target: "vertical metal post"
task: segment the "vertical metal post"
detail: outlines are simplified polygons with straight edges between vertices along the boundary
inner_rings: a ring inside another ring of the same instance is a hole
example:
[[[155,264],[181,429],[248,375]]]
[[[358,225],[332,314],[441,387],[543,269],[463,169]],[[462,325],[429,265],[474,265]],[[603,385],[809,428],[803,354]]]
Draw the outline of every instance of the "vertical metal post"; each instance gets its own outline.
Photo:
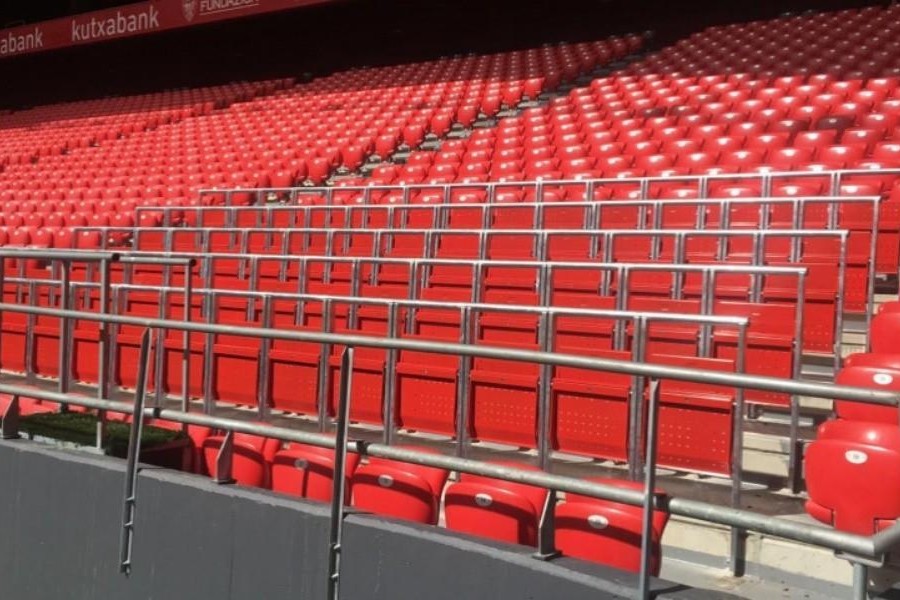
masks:
[[[663,228],[662,223],[662,202],[657,202],[653,204],[653,216],[652,229],[659,230]],[[651,248],[650,257],[651,261],[656,262],[659,258],[661,253],[663,242],[659,236],[653,236],[651,240]],[[644,229],[646,224],[642,221],[639,228]],[[646,212],[646,207],[643,203],[640,208]]]
[[[26,373],[26,381],[33,386],[36,382],[35,361],[35,330],[37,315],[29,313],[26,317],[26,329],[25,352],[24,361]],[[37,306],[37,285],[35,281],[29,281],[27,285],[28,305],[32,307]],[[21,294],[22,284],[14,284],[17,288],[17,297]],[[18,298],[17,303],[22,302]]]
[[[318,426],[319,431],[324,432],[328,424],[328,401],[330,389],[330,357],[332,349],[332,344],[321,344],[320,349],[319,362],[317,376],[317,392]],[[324,301],[323,306],[322,325],[323,333],[330,333],[333,329],[331,321],[333,312],[332,301],[329,299]]]
[[[19,395],[13,395],[2,417],[2,423],[0,423],[0,439],[5,440],[18,439],[19,435],[19,418],[20,414],[19,407]]]
[[[71,334],[70,321],[68,317],[61,317],[60,322],[60,344],[58,368],[59,379],[58,386],[59,393],[64,394],[69,392],[69,382],[70,378]],[[71,294],[71,275],[70,271],[71,265],[69,261],[63,261],[61,279],[61,310],[69,310],[71,306],[70,298]]]
[[[457,455],[461,457],[466,457],[468,453],[469,439],[468,421],[470,412],[469,407],[471,386],[469,380],[472,363],[471,357],[459,355],[459,372],[456,390],[456,419]],[[473,319],[473,308],[464,306],[460,311],[460,329],[459,344],[470,344],[471,340],[476,338],[474,331],[477,319]]]
[[[191,332],[185,329],[182,336],[182,372],[181,376],[182,394],[181,409],[185,412],[190,412],[190,386]],[[185,268],[184,301],[183,319],[185,323],[190,323],[191,319],[193,298],[193,264],[188,264]],[[164,349],[157,348],[157,352],[164,351]]]
[[[204,413],[210,415],[214,413],[215,409],[215,403],[213,395],[213,374],[215,366],[214,359],[214,343],[215,335],[211,333],[205,333],[203,369],[203,393]],[[216,319],[217,305],[217,296],[213,291],[209,291],[206,296],[205,304],[207,308],[206,322],[210,324],[215,323]]]
[[[111,371],[110,358],[110,325],[107,321],[103,321],[99,324],[98,375],[98,399],[109,399]],[[109,315],[110,279],[110,264],[109,259],[103,259],[100,264],[100,270],[99,313],[105,315]],[[106,411],[100,410],[97,415],[96,432],[96,448],[102,449],[105,433]]]
[[[268,420],[269,414],[269,381],[271,376],[270,357],[272,342],[271,338],[259,339],[260,346],[258,366],[257,393],[258,414],[260,419],[264,422]],[[273,327],[272,302],[272,297],[268,295],[263,296],[262,315],[262,327],[269,328]]]
[[[335,450],[335,458],[332,488],[330,531],[329,547],[328,592],[329,600],[339,599],[340,561],[343,526],[346,486],[345,476],[347,455],[347,443],[351,402],[354,347],[346,347],[343,352],[341,358],[339,401]]]
[[[864,563],[852,562],[853,569],[852,600],[868,600],[868,568]]]
[[[799,439],[800,417],[800,400],[798,395],[792,394],[790,399],[789,452],[788,479],[790,488],[794,494],[799,494],[802,490],[802,467],[800,463],[802,458],[802,444]],[[806,273],[798,274],[797,305],[798,314],[796,318],[794,339],[793,366],[792,379],[800,380],[802,370],[803,338],[804,324],[804,310],[806,291]]]
[[[629,302],[629,298],[630,284],[632,271],[619,266],[616,269],[616,276],[617,292],[615,296],[615,310],[627,310]],[[617,350],[621,350],[625,348],[627,340],[627,330],[626,323],[621,320],[616,320],[613,331],[613,348]],[[609,270],[604,270],[604,280],[601,287],[606,291],[602,295],[609,295],[610,291],[609,277],[610,273]]]
[[[540,376],[538,382],[537,432],[538,438],[538,455],[539,465],[542,470],[550,472],[551,467],[552,445],[551,441],[552,435],[551,429],[552,423],[552,400],[551,385],[554,366],[543,363],[540,367]],[[539,316],[538,334],[541,351],[549,353],[553,351],[552,345],[554,337],[552,333],[555,329],[556,318],[554,314],[547,310]]]
[[[772,176],[767,172],[762,173],[761,190],[761,195],[766,198],[771,197],[772,187]]]
[[[712,269],[704,269],[701,273],[702,280],[701,293],[701,314],[706,315],[712,315],[714,312],[715,279],[712,275]],[[713,347],[713,327],[708,323],[700,325],[699,356],[704,357],[708,357],[712,355]]]
[[[164,398],[164,364],[165,356],[164,349],[166,330],[159,328],[156,332],[156,337],[154,359],[154,407],[162,407]],[[165,319],[169,318],[170,291],[168,286],[159,290],[160,294],[159,299],[158,314],[160,319]],[[168,266],[165,268],[168,273],[169,268]]]
[[[643,503],[640,566],[638,586],[638,598],[645,600],[650,599],[650,576],[653,545],[653,519],[656,478],[656,459],[658,436],[658,418],[660,398],[659,380],[651,379],[649,387],[649,396],[648,415],[645,450],[644,489],[644,498]]]
[[[704,199],[708,197],[709,185],[709,180],[707,176],[701,176],[698,181],[698,194],[699,198]]]
[[[676,234],[675,239],[674,259],[672,264],[688,264],[686,256],[687,236],[684,234]],[[673,286],[672,295],[676,298],[681,298],[683,293],[684,281],[684,274],[676,271]]]
[[[871,338],[868,334],[871,329],[871,324],[875,309],[875,283],[877,268],[877,237],[879,228],[880,210],[880,197],[872,202],[873,217],[872,224],[872,233],[870,241],[870,260],[867,271],[866,331],[867,333],[866,340],[866,352],[871,352]]]
[[[753,256],[751,264],[754,266],[763,266],[765,263],[764,239],[759,231],[752,234],[752,248]],[[753,277],[751,285],[751,293],[754,298],[758,298],[762,297],[762,280],[758,277]]]
[[[110,367],[109,342],[110,336],[109,325],[107,321],[100,322],[99,341],[98,388],[98,399],[109,399]],[[109,314],[110,290],[110,264],[108,259],[103,259],[100,265],[100,272],[99,313],[105,315]]]
[[[138,464],[143,426],[143,413],[146,393],[147,373],[149,366],[151,339],[151,331],[148,327],[142,334],[140,344],[138,369],[133,407],[132,421],[130,430],[124,487],[124,495],[122,529],[120,543],[120,572],[130,576],[134,533],[136,508],[136,494],[138,470]]]
[[[733,412],[732,469],[731,507],[740,508],[741,504],[743,473],[743,426],[744,420],[745,390],[741,388],[735,388],[735,396]],[[731,532],[729,565],[733,576],[738,577],[743,576],[745,565],[745,544],[746,534],[744,530],[733,526]],[[746,366],[745,361],[747,330],[747,325],[741,325],[738,332],[738,341],[735,371],[740,374],[744,374]]]
[[[554,370],[553,365],[543,364],[540,369],[541,374],[538,384],[538,451],[540,468],[546,472],[551,471],[552,445],[552,378]],[[548,490],[539,523],[538,538],[538,547],[535,557],[546,560],[558,555],[555,545],[555,509],[557,501],[556,490]],[[552,352],[555,338],[553,333],[556,329],[556,315],[548,310],[540,314],[539,331],[539,341],[542,352]],[[550,302],[550,282],[552,275],[548,267],[541,268],[541,286],[542,306],[548,306]]]
[[[383,419],[383,443],[389,445],[393,443],[395,424],[396,388],[398,351],[395,347],[387,351],[384,380]],[[400,305],[392,302],[388,307],[387,335],[394,340],[399,336],[397,331],[400,321],[398,312]]]
[[[807,204],[804,199],[800,199],[792,204],[792,229],[798,230],[802,229],[805,221],[806,210]],[[790,256],[792,262],[796,262],[796,257],[800,256],[802,245],[802,240],[797,236],[792,236],[791,241]]]
[[[641,436],[643,429],[643,392],[645,380],[643,376],[635,375],[632,380],[633,387],[630,399],[627,450],[629,479],[636,480],[641,478],[643,466],[641,459]],[[635,316],[634,321],[634,334],[633,353],[635,361],[643,363],[645,359],[646,339],[648,335],[648,325],[646,319],[642,316]]]
[[[844,315],[844,300],[847,260],[848,233],[843,231],[840,240],[840,247],[838,275],[839,277],[836,298],[836,330],[834,367],[835,373],[839,370],[842,364],[843,331]]]
[[[110,323],[109,353],[112,366],[117,364],[119,354],[118,333],[121,327],[116,323]],[[122,306],[124,290],[112,287],[110,297],[110,308],[111,314],[116,315],[120,314],[124,312]],[[116,388],[116,384],[115,373],[110,373],[110,392]]]

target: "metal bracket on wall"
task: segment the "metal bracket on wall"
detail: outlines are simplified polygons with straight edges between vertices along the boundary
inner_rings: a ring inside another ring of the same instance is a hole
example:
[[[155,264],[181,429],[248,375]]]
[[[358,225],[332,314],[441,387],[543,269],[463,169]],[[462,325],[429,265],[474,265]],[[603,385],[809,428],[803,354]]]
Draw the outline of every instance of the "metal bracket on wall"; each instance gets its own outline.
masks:
[[[557,494],[556,490],[549,490],[544,504],[539,524],[538,537],[538,548],[532,557],[542,560],[549,560],[558,557],[560,553],[555,546],[555,514],[557,499]]]
[[[213,479],[216,484],[230,484],[235,483],[232,472],[233,462],[234,440],[234,432],[230,430],[225,435],[223,441],[216,458],[216,473]]]
[[[3,414],[2,419],[2,425],[0,425],[0,439],[6,440],[19,439],[19,418],[20,414],[19,407],[19,395],[13,395],[9,404]]]

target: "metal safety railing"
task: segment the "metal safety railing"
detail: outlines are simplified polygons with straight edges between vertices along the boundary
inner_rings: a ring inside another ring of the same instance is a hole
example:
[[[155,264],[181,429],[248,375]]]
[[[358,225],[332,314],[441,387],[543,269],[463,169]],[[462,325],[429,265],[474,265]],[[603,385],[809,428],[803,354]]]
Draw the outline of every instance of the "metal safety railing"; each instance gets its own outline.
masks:
[[[484,193],[484,202],[494,202],[502,191],[521,191],[532,194],[537,201],[549,200],[549,192],[559,188],[567,189],[569,196],[577,195],[584,199],[594,200],[601,189],[614,189],[621,195],[635,194],[640,198],[649,198],[677,183],[685,189],[693,189],[701,199],[709,197],[711,187],[720,184],[751,185],[758,188],[757,195],[770,198],[776,185],[818,182],[824,186],[823,192],[830,196],[841,196],[841,186],[852,178],[862,181],[891,179],[900,176],[900,168],[886,169],[842,169],[815,171],[773,171],[750,173],[724,173],[700,175],[669,175],[633,177],[561,179],[542,179],[526,181],[498,181],[486,182],[382,184],[340,185],[325,187],[310,187],[208,188],[199,190],[200,198],[219,199],[226,205],[233,205],[237,199],[261,204],[272,196],[281,197],[293,202],[304,196],[319,196],[328,201],[338,192],[360,192],[365,200],[392,192],[400,194],[399,201],[407,200],[410,194],[425,191]]]
[[[710,199],[595,200],[590,201],[516,202],[453,202],[449,193],[438,198],[407,203],[263,204],[244,206],[171,206],[139,207],[135,209],[138,227],[144,214],[159,215],[162,228],[186,223],[196,227],[273,227],[362,226],[372,221],[399,228],[407,227],[414,217],[418,225],[439,229],[451,226],[451,215],[465,216],[466,223],[478,223],[486,229],[508,222],[537,229],[552,229],[562,221],[567,229],[581,224],[586,229],[632,225],[636,228],[662,229],[676,211],[678,226],[684,227],[693,208],[693,225],[699,229],[710,227],[729,229],[737,219],[742,227],[777,228],[790,227],[801,228],[813,219],[827,229],[838,229],[841,223],[840,209],[869,208],[873,210],[868,222],[860,223],[860,228],[868,228],[870,232],[878,230],[880,196],[803,196],[783,198],[749,197]],[[812,209],[824,205],[825,215],[811,215]],[[734,213],[741,209],[757,209],[755,215],[743,210],[737,218]],[[773,215],[774,210],[787,208],[786,214]],[[614,213],[614,219],[603,213]]]
[[[734,368],[737,373],[744,370],[748,318],[739,316],[724,317],[612,309],[523,306],[500,304],[371,298],[226,290],[172,288],[146,285],[112,284],[112,314],[135,314],[128,309],[138,299],[161,318],[168,318],[172,296],[179,295],[187,308],[197,299],[207,310],[207,322],[214,323],[220,314],[217,309],[222,299],[244,299],[248,307],[258,303],[248,321],[262,327],[273,327],[276,302],[284,315],[284,302],[289,302],[289,319],[280,319],[281,325],[300,325],[309,306],[316,305],[317,314],[323,315],[321,330],[327,333],[334,332],[338,306],[348,307],[346,318],[348,329],[358,329],[360,312],[365,307],[384,308],[385,335],[394,338],[412,334],[415,313],[429,309],[442,309],[459,315],[459,343],[471,343],[477,340],[476,326],[479,316],[488,313],[537,317],[541,349],[547,352],[557,350],[553,334],[561,318],[576,317],[586,325],[608,322],[610,350],[629,354],[634,361],[647,360],[647,340],[653,323],[689,324],[698,326],[699,337],[695,345],[696,357],[713,357],[711,340],[714,328],[733,327],[736,332]],[[256,405],[261,419],[268,419],[271,391],[262,384],[270,379],[269,344],[264,344],[256,361],[257,375]],[[393,353],[387,357],[383,439],[389,444],[394,438],[394,398],[392,373],[396,373],[398,357]],[[204,343],[202,387],[205,411],[212,412],[216,405],[209,372],[213,363],[213,338],[208,335]],[[460,388],[456,438],[458,453],[465,456],[468,447],[467,408],[471,403],[465,388]],[[53,289],[61,287],[60,282],[6,278],[6,283],[27,287],[29,306],[38,306],[42,288]],[[37,383],[37,374],[28,359],[35,349],[35,327],[30,316],[25,332],[25,376],[30,383]],[[735,438],[738,442],[732,467],[739,490],[740,458],[739,443],[742,435],[743,394],[735,399]],[[331,387],[326,379],[320,379],[315,396],[320,430],[327,425],[327,390]],[[162,354],[157,353],[154,370],[157,407],[162,405],[164,391]],[[77,306],[85,290],[97,291],[100,284],[78,282],[71,284],[69,306]],[[542,418],[539,458],[544,464],[550,457],[548,419]],[[632,418],[628,464],[637,465],[637,425]],[[632,415],[638,414],[643,386],[641,381],[634,381],[630,401]],[[190,389],[188,355],[182,355],[182,393]],[[328,348],[323,348],[318,360],[320,372],[327,373]],[[118,356],[116,330],[113,326],[110,353],[114,360]],[[459,365],[460,373],[468,373],[472,366],[464,361]],[[154,341],[159,348],[165,339],[159,331]],[[73,349],[60,346],[60,351],[71,357]],[[540,390],[543,397],[551,392],[546,383]],[[625,338],[623,326],[629,328],[630,344]],[[545,373],[542,379],[549,380],[550,375]],[[183,394],[182,407],[188,400]]]
[[[806,267],[814,271],[817,297],[832,296],[836,308],[832,315],[835,333],[843,330],[848,246],[848,233],[844,231],[790,230],[704,230],[688,232],[680,230],[610,230],[601,232],[560,230],[539,232],[528,230],[432,230],[293,229],[263,230],[240,229],[176,229],[137,231],[161,237],[160,243],[144,244],[138,238],[134,244],[141,251],[167,253],[221,253],[233,247],[235,256],[270,253],[283,255],[368,256],[383,258],[412,255],[427,259],[436,256],[454,260],[503,260],[548,261],[655,262],[668,265],[685,264],[734,264],[737,260],[756,266],[771,264]],[[857,267],[864,272],[864,289],[857,291],[868,324],[874,310],[874,277],[869,263]],[[768,255],[768,244],[780,240],[790,243],[790,250],[781,249],[776,257]],[[816,251],[798,246],[820,240],[837,247]],[[741,241],[749,242],[740,257],[729,255],[729,245]],[[835,356],[835,368],[841,365],[839,347],[824,351]],[[631,242],[636,238],[647,243],[637,248]],[[187,239],[176,244],[174,235],[185,235]],[[698,242],[709,241],[697,250],[694,245]],[[559,249],[564,244],[570,245],[568,249]],[[413,239],[413,247],[405,245]]]
[[[414,335],[413,319],[419,311],[441,309],[459,317],[459,343],[476,343],[478,317],[487,313],[536,317],[541,351],[557,351],[554,333],[561,318],[575,317],[586,325],[608,322],[610,350],[627,353],[637,362],[647,360],[647,340],[653,323],[696,325],[699,333],[694,354],[701,359],[713,357],[710,341],[713,328],[734,328],[736,335],[735,372],[743,372],[748,318],[739,316],[726,317],[592,308],[523,306],[483,303],[348,297],[344,296],[240,291],[234,290],[193,289],[192,297],[212,309],[206,321],[214,324],[220,302],[226,299],[243,299],[249,304],[258,303],[257,314],[247,322],[266,329],[276,325],[275,314],[278,309],[283,317],[277,322],[282,326],[299,326],[304,320],[304,311],[313,305],[317,316],[322,315],[321,332],[334,333],[338,307],[345,307],[347,328],[352,331],[359,328],[359,315],[366,306],[385,309],[377,318],[384,322],[384,335],[393,339]],[[179,288],[114,283],[112,293],[113,314],[129,314],[127,307],[137,299],[156,308],[160,318],[165,318],[172,295],[183,293]],[[389,444],[394,438],[394,391],[390,374],[396,372],[398,358],[395,353],[387,355],[385,368],[387,388],[383,410],[383,440]],[[463,391],[457,412],[456,452],[466,455],[469,434],[463,425],[469,421],[465,409],[471,402]],[[330,387],[328,381],[320,381],[316,394],[316,413],[321,430],[328,426],[327,391]],[[271,374],[269,363],[270,346],[263,343],[257,361],[257,382],[268,381]],[[269,418],[270,391],[260,385],[257,389],[256,406],[261,420]],[[156,405],[163,401],[162,364],[156,364]],[[545,435],[538,446],[541,463],[548,461],[550,453],[549,435]],[[207,370],[212,363],[212,337],[207,335],[202,361]],[[641,382],[635,381],[631,397],[632,411],[636,415],[640,402]],[[217,401],[204,384],[204,405],[206,412],[213,412]],[[318,360],[319,368],[326,373],[329,348],[323,348]],[[96,289],[96,284],[75,283],[70,291],[75,298],[83,288]],[[735,401],[735,419],[743,415],[742,395]],[[623,325],[629,328],[630,344],[624,337],[614,335]],[[628,454],[630,463],[637,463],[637,448],[632,447]],[[472,368],[464,360],[459,366],[459,372],[465,374]],[[541,390],[542,397],[549,395],[550,389],[545,385]],[[637,433],[632,426],[632,439],[637,440]],[[156,336],[157,346],[162,342],[162,336]],[[204,383],[211,378],[204,375]],[[539,428],[545,430],[547,423]]]
[[[472,268],[467,285],[473,291],[466,296],[474,302],[482,301],[485,273],[492,269],[526,269],[534,271],[532,286],[537,292],[536,302],[549,305],[555,276],[563,274],[602,272],[599,285],[591,294],[615,297],[614,307],[621,310],[629,309],[630,280],[642,272],[660,274],[671,278],[668,284],[661,279],[653,280],[654,294],[665,285],[669,285],[672,299],[687,298],[684,278],[692,274],[701,276],[700,287],[691,296],[698,295],[700,302],[696,309],[702,314],[714,314],[719,280],[731,275],[744,274],[750,278],[746,300],[753,303],[773,301],[763,297],[763,281],[768,277],[780,278],[781,286],[785,285],[784,276],[796,277],[796,286],[784,291],[802,307],[806,293],[805,270],[780,267],[757,267],[728,264],[702,265],[668,265],[649,263],[586,263],[507,261],[454,261],[438,259],[393,259],[338,257],[300,257],[261,255],[242,256],[235,270],[235,254],[216,254],[210,255],[178,254],[196,259],[200,273],[198,284],[208,289],[240,287],[253,291],[291,291],[297,293],[308,293],[307,278],[303,273],[310,273],[314,265],[324,266],[324,276],[327,281],[329,268],[341,265],[350,267],[350,284],[344,293],[351,296],[364,295],[361,283],[378,284],[379,270],[388,267],[398,267],[409,274],[405,281],[407,291],[394,296],[412,299],[421,297],[425,287],[428,271],[444,266],[458,269],[465,266]],[[799,398],[790,398],[790,477],[792,489],[799,490],[800,481],[799,466],[800,447],[799,438]],[[798,379],[800,372],[804,325],[803,310],[794,312],[792,376]],[[263,271],[285,280],[288,266],[296,266],[297,284],[286,286],[260,283]],[[131,282],[135,275],[127,264],[121,280]],[[164,286],[171,280],[171,272],[164,268],[159,279]],[[840,356],[840,336],[836,335],[835,355]],[[229,277],[248,278],[243,284]],[[367,278],[364,274],[364,266],[371,269]],[[254,309],[248,304],[248,319]],[[396,274],[391,279],[394,285],[398,282]],[[221,272],[232,273],[226,277],[220,276]],[[214,313],[205,308],[207,316]]]
[[[766,332],[767,357],[770,350],[771,336],[780,331],[788,342],[785,374],[799,379],[804,335],[803,310],[788,311],[794,326],[788,332],[780,325],[773,329],[775,315],[756,317],[766,303],[774,302],[779,313],[785,312],[780,299],[763,296],[764,282],[769,278],[776,278],[787,296],[803,306],[806,290],[806,268],[758,267],[731,264],[670,266],[650,263],[586,263],[503,261],[465,261],[331,257],[293,257],[262,255],[243,256],[240,260],[250,262],[248,269],[234,265],[235,254],[186,255],[195,260],[199,270],[195,285],[208,291],[240,289],[253,292],[302,294],[314,298],[322,298],[322,292],[311,292],[312,286],[308,277],[314,266],[323,267],[326,280],[329,268],[350,267],[341,277],[351,283],[327,294],[355,297],[368,296],[363,284],[379,284],[379,270],[394,267],[407,274],[394,273],[391,278],[392,291],[378,291],[377,297],[413,300],[427,297],[428,275],[442,267],[454,268],[455,284],[465,286],[465,298],[454,298],[477,303],[485,302],[485,283],[491,270],[502,270],[508,287],[515,271],[529,276],[515,283],[535,291],[532,305],[550,306],[555,303],[596,307],[597,300],[608,299],[602,307],[622,311],[632,310],[630,296],[648,294],[654,308],[644,305],[644,310],[689,311],[711,316],[718,312],[716,300],[731,300],[730,311],[738,316],[754,315],[750,331]],[[170,269],[157,266],[126,266],[113,279],[126,283],[137,281],[168,286],[172,280]],[[792,489],[799,489],[799,399],[792,397],[790,401],[790,422]],[[554,281],[563,274],[580,286],[585,281],[592,282],[576,298],[558,299],[554,296]],[[699,343],[700,354],[708,356],[712,349],[711,327],[701,325]],[[246,305],[246,319],[257,321],[262,299],[252,295]],[[212,323],[217,317],[216,304],[204,301],[197,316]],[[168,300],[164,296],[159,303],[152,303],[150,310],[162,317],[168,315]],[[613,329],[613,342],[620,348],[625,340],[625,330],[620,321]],[[725,281],[738,287],[720,292],[719,282],[739,275],[747,277],[745,282]],[[523,306],[526,302],[520,297],[503,297],[504,305]],[[286,278],[288,265],[296,278],[293,284],[278,283],[275,278]],[[16,290],[37,284],[37,279],[20,280]],[[202,361],[211,362],[211,344],[206,344]],[[17,302],[39,297],[32,292],[26,296],[16,294]],[[408,311],[406,327],[411,329],[413,313]],[[163,367],[158,357],[156,375],[158,381]],[[657,300],[667,297],[674,300],[671,306]],[[29,327],[26,347],[35,334]],[[689,287],[684,278],[697,277]],[[443,296],[431,294],[431,299],[447,300]],[[697,299],[686,304],[679,301],[689,297]],[[641,275],[651,275],[652,280],[637,279]],[[89,306],[90,300],[86,295],[82,303]],[[633,279],[640,287],[632,290]],[[182,391],[189,387],[182,381]],[[761,372],[780,372],[768,369]]]
[[[614,307],[623,311],[629,307],[628,296],[645,294],[673,299],[699,298],[702,314],[711,314],[714,309],[713,302],[717,297],[761,303],[770,299],[764,293],[766,278],[778,279],[780,286],[785,286],[784,277],[796,277],[796,284],[784,292],[802,306],[806,292],[806,267],[756,266],[732,263],[690,264],[607,262],[452,259],[431,259],[304,255],[205,253],[185,251],[158,253],[150,251],[136,251],[127,254],[136,257],[192,258],[198,268],[192,279],[207,289],[238,288],[250,291],[286,291],[308,294],[314,283],[348,282],[347,295],[366,296],[365,286],[387,285],[405,288],[405,299],[422,298],[438,268],[453,268],[455,288],[471,290],[466,297],[477,303],[483,299],[490,269],[520,272],[527,276],[514,280],[507,274],[502,287],[532,289],[536,294],[535,302],[550,303],[554,291],[584,292],[586,302],[589,295],[614,298]],[[174,278],[169,270],[152,270],[146,266],[135,269],[124,263],[122,269],[113,273],[117,281],[131,283],[138,278],[168,285]],[[728,282],[727,290],[720,295],[719,282],[731,275],[745,275],[750,283]],[[588,283],[556,280],[566,275],[588,276]],[[796,341],[803,338],[802,312],[798,317]],[[640,289],[632,289],[632,282],[641,274],[653,275],[652,279],[635,282]],[[20,280],[33,279],[38,273],[19,273]],[[337,267],[349,267],[340,275],[336,274]],[[692,275],[701,278],[699,282],[689,280]]]
[[[436,342],[276,330],[131,317],[2,303],[0,312],[35,314],[67,320],[78,320],[198,333],[243,336],[254,339],[279,339],[346,346],[341,363],[341,385],[337,439],[321,434],[306,433],[287,428],[162,408],[142,409],[141,388],[137,391],[134,404],[76,394],[49,391],[0,383],[0,393],[129,414],[143,410],[145,415],[187,424],[201,425],[331,448],[338,446],[334,479],[337,492],[332,498],[332,543],[329,550],[334,566],[342,545],[339,523],[343,518],[344,463],[347,451],[480,475],[642,506],[644,510],[642,531],[648,532],[653,509],[664,510],[669,513],[829,548],[843,553],[854,565],[855,580],[867,577],[867,560],[880,558],[900,540],[900,525],[870,537],[836,531],[829,528],[784,520],[735,508],[728,508],[656,493],[656,441],[658,437],[659,380],[666,379],[852,401],[891,406],[900,406],[900,395],[848,387],[629,362],[514,349]],[[487,464],[478,461],[350,440],[347,427],[351,399],[350,378],[353,366],[353,347],[484,357],[646,377],[652,383],[648,409],[644,489],[640,492],[548,473]],[[123,536],[123,570],[131,563],[128,549],[135,533],[131,509],[137,490],[126,485],[124,526],[130,524]],[[650,539],[643,536],[638,591],[640,599],[650,597]],[[144,357],[139,366],[138,381],[145,381],[149,361]],[[135,462],[129,459],[129,479],[134,477]],[[552,526],[552,519],[541,519],[542,527]],[[552,539],[552,535],[541,535],[542,540]],[[340,577],[339,569],[328,576]],[[142,420],[133,418],[134,428]]]
[[[233,248],[236,254],[273,252],[284,255],[303,255],[397,257],[445,258],[479,260],[498,259],[547,260],[598,260],[604,262],[640,262],[645,261],[700,264],[733,263],[738,257],[729,254],[729,246],[743,240],[749,244],[740,258],[747,264],[758,265],[772,264],[805,266],[816,269],[818,282],[827,278],[834,270],[837,331],[843,330],[844,298],[847,278],[848,232],[812,230],[642,230],[615,230],[597,231],[575,230],[473,230],[297,229],[173,229],[137,230],[132,246],[138,250],[158,252],[220,252]],[[848,291],[857,293],[867,319],[871,318],[874,306],[874,273],[870,263],[853,267],[864,272],[862,290],[857,292],[856,285]],[[817,241],[834,243],[839,249],[818,250],[818,254],[806,248],[804,242]],[[771,255],[767,244],[774,240],[786,240],[791,247]],[[646,247],[635,248],[634,239],[648,241]],[[141,240],[151,235],[157,237],[154,243]],[[700,249],[696,248],[697,241],[707,241]]]
[[[745,256],[746,262],[752,265],[764,265],[769,262],[765,254],[765,240],[785,237],[787,241],[824,239],[840,246],[839,256],[835,258],[817,257],[809,259],[809,264],[801,260],[790,260],[790,256],[773,262],[812,269],[816,271],[817,295],[820,299],[823,294],[832,298],[835,308],[828,317],[833,320],[833,332],[840,332],[843,326],[843,266],[846,262],[847,245],[845,232],[822,232],[796,231],[788,232],[779,230],[770,232],[745,231],[738,239],[749,239],[752,243],[752,256]],[[199,232],[210,230],[197,230],[196,235],[206,238],[195,244],[178,245],[171,243],[162,244],[162,249],[138,251],[141,253],[187,256],[206,255],[218,257],[220,261],[238,260],[236,273],[243,280],[250,271],[251,286],[257,281],[258,273],[253,271],[254,260],[264,261],[265,253],[260,254],[258,249],[245,240],[258,230],[234,230],[219,230],[225,233],[222,243],[213,245],[207,235]],[[496,236],[479,237],[484,232],[479,230],[471,245],[478,245],[470,251],[476,258],[428,258],[441,252],[427,250],[443,239],[437,235],[428,235],[420,232],[423,251],[401,252],[401,254],[424,254],[423,261],[433,260],[436,269],[442,259],[447,262],[446,266],[492,262],[496,264],[517,262],[523,265],[546,261],[563,269],[580,261],[586,262],[590,259],[571,256],[563,256],[550,260],[545,256],[537,258],[517,257],[500,258],[488,256],[487,243]],[[295,261],[302,266],[304,259],[313,256],[322,261],[333,256],[336,265],[340,260],[367,259],[364,255],[357,258],[356,254],[385,254],[374,250],[367,252],[349,252],[350,256],[338,256],[345,253],[340,240],[336,241],[338,234],[343,235],[351,230],[319,230],[326,239],[315,248],[291,248],[287,242],[290,238],[284,237],[277,243],[279,250],[270,255],[277,254],[278,258],[273,260],[282,260],[278,278],[286,281],[288,266]],[[615,252],[609,251],[595,258],[602,263],[620,264],[658,264],[661,269],[668,269],[678,274],[673,281],[673,297],[679,297],[684,284],[680,269],[687,262],[689,254],[686,248],[690,234],[671,235],[661,233],[655,240],[674,240],[675,247],[671,252],[679,257],[669,262],[661,260],[650,262],[637,262],[632,249],[628,249],[628,255],[617,257]],[[707,265],[736,264],[725,259],[696,257],[692,256],[689,265]],[[870,275],[865,292],[868,297],[870,319],[874,300],[874,280]],[[622,239],[623,244],[631,237],[625,232],[609,232],[608,240]],[[840,358],[840,347],[817,350],[834,355],[838,367]],[[502,254],[519,253],[514,245],[518,231],[510,237],[511,250],[500,252]],[[378,259],[402,261],[416,259],[387,256],[374,256]],[[242,252],[223,252],[226,246],[232,243]],[[754,293],[760,292],[761,279],[754,280]],[[451,232],[446,232],[448,246],[456,239]],[[369,280],[373,286],[378,282],[378,275],[373,272]],[[235,266],[221,267],[224,273],[234,272]],[[287,232],[296,231],[310,235],[308,230],[285,230],[285,235],[290,236]],[[204,271],[208,278],[215,274],[214,264],[213,269]],[[525,241],[532,239],[529,233],[522,235]],[[836,335],[834,343],[840,345],[840,335]],[[331,268],[326,266],[326,282]],[[366,236],[380,234],[362,232]],[[767,232],[779,235],[766,236]],[[730,239],[726,233],[724,240]],[[206,287],[216,287],[210,283]],[[372,248],[378,247],[372,242]],[[520,254],[532,254],[526,251]],[[827,272],[833,270],[833,276]],[[332,234],[327,231],[338,232]]]

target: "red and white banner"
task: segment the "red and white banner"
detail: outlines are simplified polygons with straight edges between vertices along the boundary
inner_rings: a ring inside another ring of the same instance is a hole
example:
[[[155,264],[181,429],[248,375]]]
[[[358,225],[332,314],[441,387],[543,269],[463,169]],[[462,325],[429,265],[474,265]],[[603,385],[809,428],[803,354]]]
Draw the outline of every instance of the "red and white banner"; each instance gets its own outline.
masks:
[[[97,11],[9,29],[0,30],[0,58],[25,54],[175,29],[322,3],[329,0],[149,0],[112,9]]]

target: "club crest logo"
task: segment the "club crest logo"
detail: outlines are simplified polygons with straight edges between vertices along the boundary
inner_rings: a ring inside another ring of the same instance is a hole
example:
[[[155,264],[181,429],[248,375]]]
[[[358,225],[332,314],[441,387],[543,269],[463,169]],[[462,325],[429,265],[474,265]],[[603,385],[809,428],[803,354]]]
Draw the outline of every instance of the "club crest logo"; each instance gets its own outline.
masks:
[[[197,0],[182,0],[182,6],[183,12],[185,19],[189,22],[193,21],[196,15]]]

